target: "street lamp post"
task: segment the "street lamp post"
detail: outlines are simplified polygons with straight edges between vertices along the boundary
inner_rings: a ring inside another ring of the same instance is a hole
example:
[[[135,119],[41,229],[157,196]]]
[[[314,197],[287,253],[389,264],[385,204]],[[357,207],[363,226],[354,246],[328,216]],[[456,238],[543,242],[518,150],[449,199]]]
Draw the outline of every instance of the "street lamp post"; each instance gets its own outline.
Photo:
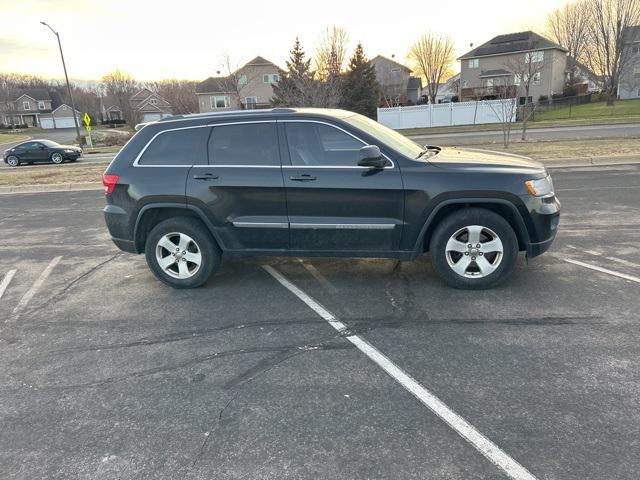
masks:
[[[59,33],[53,29],[50,25],[43,21],[39,22],[47,27],[56,35],[58,43],[63,66],[67,88],[71,104],[72,111],[72,115],[74,119],[75,127],[77,135],[78,142],[80,142],[80,136],[81,138],[79,127],[75,106],[70,85],[69,81],[65,62],[62,48]]]

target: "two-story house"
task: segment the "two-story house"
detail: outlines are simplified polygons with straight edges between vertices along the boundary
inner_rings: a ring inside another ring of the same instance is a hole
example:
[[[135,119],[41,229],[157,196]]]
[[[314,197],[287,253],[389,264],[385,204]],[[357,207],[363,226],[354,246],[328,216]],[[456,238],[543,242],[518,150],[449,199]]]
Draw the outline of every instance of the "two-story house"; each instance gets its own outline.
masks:
[[[412,70],[408,67],[400,63],[381,55],[378,55],[369,61],[374,67],[376,73],[376,77],[381,88],[381,105],[385,107],[396,106],[411,104],[417,104],[422,94],[422,82],[420,78],[412,76]]]
[[[0,111],[0,124],[9,125],[26,125],[32,127],[40,127],[40,117],[44,114],[50,114],[52,111],[52,100],[49,91],[45,89],[30,89],[18,94],[15,99],[4,102]]]
[[[623,62],[623,66],[618,85],[618,99],[627,99],[640,98],[640,25],[626,28],[623,33],[624,45],[622,52]]]
[[[535,102],[542,96],[550,97],[563,92],[567,63],[567,50],[551,41],[531,31],[528,31],[497,36],[465,54],[458,59],[461,63],[461,101],[483,99],[491,99],[509,97],[518,97],[520,104]],[[526,99],[521,87],[523,71],[532,71],[529,93]],[[532,62],[531,68],[527,70],[527,62]]]
[[[161,119],[172,114],[173,110],[172,105],[158,93],[154,92],[147,88],[143,88],[127,99],[120,99],[115,96],[107,96],[101,98],[101,113],[103,121],[119,120],[130,120],[135,123],[140,122],[147,122]],[[134,118],[129,119],[129,115]]]
[[[208,78],[196,86],[196,92],[200,112],[207,112],[223,110],[268,108],[273,94],[272,85],[278,82],[280,78],[278,66],[260,56],[258,56],[227,76],[213,77]]]

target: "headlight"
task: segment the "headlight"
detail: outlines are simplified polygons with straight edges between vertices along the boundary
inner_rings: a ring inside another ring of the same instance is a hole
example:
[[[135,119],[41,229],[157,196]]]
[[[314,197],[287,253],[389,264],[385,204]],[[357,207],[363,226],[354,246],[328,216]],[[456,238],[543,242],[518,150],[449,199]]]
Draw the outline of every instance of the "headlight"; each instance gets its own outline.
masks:
[[[75,151],[76,150],[69,149],[65,149],[64,152],[67,153],[74,153]]]
[[[525,185],[529,193],[534,196],[545,196],[554,193],[553,183],[550,176],[541,179],[525,181]]]

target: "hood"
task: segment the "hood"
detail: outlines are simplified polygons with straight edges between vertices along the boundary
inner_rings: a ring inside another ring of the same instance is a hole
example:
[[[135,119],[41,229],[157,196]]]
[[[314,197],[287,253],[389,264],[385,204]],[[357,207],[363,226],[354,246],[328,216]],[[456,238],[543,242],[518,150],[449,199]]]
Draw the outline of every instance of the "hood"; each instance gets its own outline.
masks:
[[[80,151],[81,149],[80,147],[71,145],[60,145],[55,147],[55,148],[68,149],[76,150]]]
[[[438,154],[428,159],[429,162],[436,166],[444,168],[462,168],[472,170],[484,170],[488,169],[495,170],[516,170],[530,172],[542,173],[546,170],[542,164],[527,157],[514,154],[499,152],[476,149],[453,148],[443,147]]]

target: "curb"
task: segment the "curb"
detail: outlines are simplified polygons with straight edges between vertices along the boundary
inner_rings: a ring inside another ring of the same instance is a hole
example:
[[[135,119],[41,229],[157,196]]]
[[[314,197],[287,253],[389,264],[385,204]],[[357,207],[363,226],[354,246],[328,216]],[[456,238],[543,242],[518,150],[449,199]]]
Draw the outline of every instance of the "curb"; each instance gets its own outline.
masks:
[[[36,193],[57,192],[74,191],[97,190],[103,190],[103,184],[95,182],[88,182],[86,183],[49,184],[47,185],[32,185],[10,186],[0,186],[0,195],[4,194],[21,193]]]

